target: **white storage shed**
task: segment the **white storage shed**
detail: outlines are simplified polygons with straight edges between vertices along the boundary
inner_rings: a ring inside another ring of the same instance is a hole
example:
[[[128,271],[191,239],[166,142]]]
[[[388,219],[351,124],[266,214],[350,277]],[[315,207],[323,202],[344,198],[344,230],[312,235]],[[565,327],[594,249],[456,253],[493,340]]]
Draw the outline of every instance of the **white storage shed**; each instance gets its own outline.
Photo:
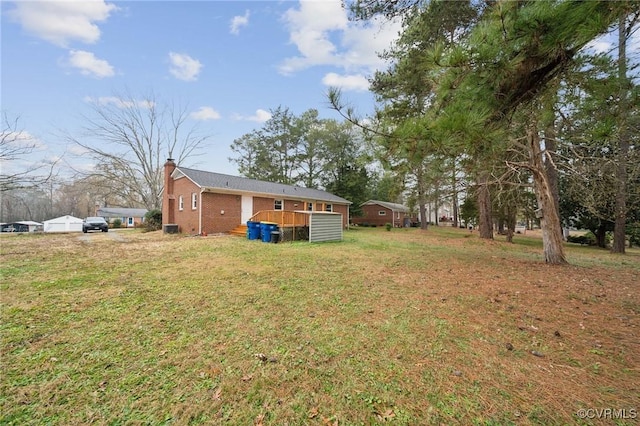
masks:
[[[60,217],[44,221],[44,225],[43,229],[45,233],[66,232],[82,232],[82,226],[83,220],[79,218],[69,215],[65,215]]]

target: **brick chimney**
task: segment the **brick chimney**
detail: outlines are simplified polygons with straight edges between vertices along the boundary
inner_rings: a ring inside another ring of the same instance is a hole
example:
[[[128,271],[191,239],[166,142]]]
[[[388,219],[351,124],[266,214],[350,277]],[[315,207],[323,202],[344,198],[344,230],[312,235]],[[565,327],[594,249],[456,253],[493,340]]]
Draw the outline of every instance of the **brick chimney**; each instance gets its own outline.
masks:
[[[175,223],[175,206],[174,181],[170,174],[176,169],[176,164],[172,158],[168,158],[164,166],[164,186],[162,208],[162,219],[163,225]]]

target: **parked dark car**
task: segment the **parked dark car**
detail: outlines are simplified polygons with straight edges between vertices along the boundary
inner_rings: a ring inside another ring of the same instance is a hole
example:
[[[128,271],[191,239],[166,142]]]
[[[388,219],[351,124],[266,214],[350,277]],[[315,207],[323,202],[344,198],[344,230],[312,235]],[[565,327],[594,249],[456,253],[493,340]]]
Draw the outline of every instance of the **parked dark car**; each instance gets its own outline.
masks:
[[[104,232],[108,232],[108,224],[103,217],[87,217],[83,222],[82,229],[84,233],[93,230],[98,230]]]

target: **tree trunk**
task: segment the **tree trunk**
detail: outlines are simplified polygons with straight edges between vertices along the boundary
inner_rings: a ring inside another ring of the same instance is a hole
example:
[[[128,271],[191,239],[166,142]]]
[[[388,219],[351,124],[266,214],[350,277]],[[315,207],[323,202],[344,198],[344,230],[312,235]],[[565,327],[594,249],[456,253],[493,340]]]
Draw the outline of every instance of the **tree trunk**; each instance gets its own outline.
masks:
[[[517,211],[518,209],[516,205],[510,203],[507,205],[505,213],[504,224],[506,228],[506,242],[513,243],[513,236],[515,232],[515,228],[517,220]]]
[[[479,226],[479,237],[485,239],[493,239],[492,209],[491,202],[491,198],[488,183],[488,176],[487,172],[483,171],[480,176],[478,182],[478,194]]]
[[[425,206],[424,200],[419,203],[420,217],[421,218],[420,225],[421,229],[426,230],[427,230],[428,226],[428,223],[426,219],[427,213],[426,204]]]
[[[557,148],[555,126],[553,118],[547,125],[545,129],[545,142],[546,160],[544,163],[547,177],[552,197],[553,197],[556,210],[556,214],[559,219],[561,227],[562,223],[560,219],[559,196],[558,172],[554,164],[551,160]],[[548,107],[552,109],[552,106]]]
[[[435,226],[439,226],[440,222],[439,209],[440,211],[440,196],[439,183],[436,182],[434,186],[434,190],[435,218]]]
[[[416,174],[417,179],[418,201],[420,213],[420,226],[422,230],[427,230],[428,228],[427,212],[426,205],[426,198],[422,171],[420,169]]]
[[[542,232],[544,257],[546,262],[550,264],[566,264],[567,262],[564,251],[562,230],[559,217],[557,211],[558,211],[546,171],[540,146],[540,139],[535,125],[531,125],[528,131],[529,152],[531,169],[533,176],[537,201],[539,206],[538,215]]]
[[[454,157],[453,161],[452,184],[452,199],[453,221],[453,226],[457,228],[459,224],[459,217],[458,194],[457,186],[456,169],[456,161]]]
[[[596,245],[601,248],[606,248],[606,228],[604,225],[600,225],[593,234],[596,236]]]
[[[515,227],[517,219],[517,208],[507,209],[507,215],[506,222],[507,230],[506,241],[512,244],[513,240],[513,236],[515,232]]]
[[[615,217],[613,241],[611,251],[614,253],[625,254],[625,249],[627,182],[627,157],[629,149],[629,142],[626,130],[626,111],[627,87],[626,50],[626,27],[625,22],[626,14],[622,13],[619,19],[619,26],[618,30],[619,36],[618,73],[619,95],[618,118],[619,129],[618,138],[618,150],[616,176],[617,186],[615,200]]]

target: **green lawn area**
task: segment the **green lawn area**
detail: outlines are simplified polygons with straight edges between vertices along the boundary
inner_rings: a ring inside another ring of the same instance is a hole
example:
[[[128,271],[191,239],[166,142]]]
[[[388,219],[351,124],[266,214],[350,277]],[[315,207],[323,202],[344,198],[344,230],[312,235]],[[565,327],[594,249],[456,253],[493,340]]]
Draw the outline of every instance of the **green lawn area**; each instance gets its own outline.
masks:
[[[13,235],[1,237],[0,326],[1,342],[0,424],[100,424],[366,425],[375,424],[414,425],[466,424],[489,425],[638,424],[631,418],[640,408],[640,251],[632,249],[623,257],[590,247],[567,246],[570,267],[544,265],[540,240],[516,235],[516,244],[481,240],[467,231],[452,228],[402,229],[363,228],[345,232],[344,242],[315,244],[301,242],[270,244],[229,236],[192,237],[125,231],[79,235]],[[578,409],[616,409],[618,419],[579,419]]]

